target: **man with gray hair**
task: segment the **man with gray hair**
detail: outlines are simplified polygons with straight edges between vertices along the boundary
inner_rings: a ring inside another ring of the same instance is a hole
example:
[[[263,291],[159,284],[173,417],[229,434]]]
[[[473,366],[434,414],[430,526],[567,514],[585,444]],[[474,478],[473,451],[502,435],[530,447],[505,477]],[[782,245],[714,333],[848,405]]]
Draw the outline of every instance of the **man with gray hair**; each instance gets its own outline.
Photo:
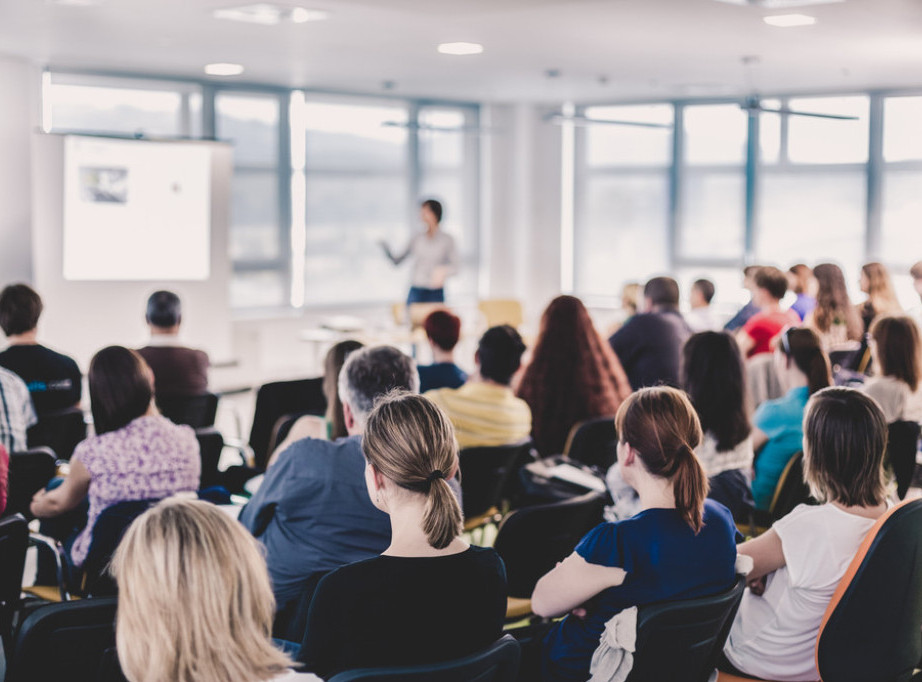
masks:
[[[296,441],[283,451],[267,471],[259,489],[241,513],[240,520],[265,546],[267,563],[279,614],[290,613],[296,606],[309,578],[346,564],[380,555],[390,544],[391,528],[388,516],[373,505],[368,495],[364,477],[365,461],[361,446],[365,420],[376,398],[396,388],[418,393],[419,379],[415,362],[397,349],[386,345],[356,350],[349,355],[339,375],[339,392],[348,436],[332,442],[309,438]]]

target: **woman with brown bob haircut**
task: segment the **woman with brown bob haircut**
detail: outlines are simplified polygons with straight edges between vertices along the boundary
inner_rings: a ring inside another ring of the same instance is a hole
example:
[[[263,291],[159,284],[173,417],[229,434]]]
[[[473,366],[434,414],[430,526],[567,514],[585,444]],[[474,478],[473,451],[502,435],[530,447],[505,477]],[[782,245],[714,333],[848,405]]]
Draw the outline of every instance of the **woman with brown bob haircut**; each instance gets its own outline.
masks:
[[[864,392],[876,400],[881,407],[888,423],[899,421],[922,421],[922,342],[917,324],[910,318],[903,316],[884,316],[876,319],[871,326],[872,349],[877,375],[866,382],[863,387]]]
[[[543,641],[542,674],[543,680],[587,680],[591,661],[607,621],[626,608],[662,601],[698,597],[721,592],[734,584],[737,529],[727,508],[707,498],[707,478],[694,450],[703,439],[699,418],[686,393],[670,387],[643,388],[626,399],[619,409],[615,421],[619,437],[617,464],[625,481],[639,494],[641,512],[617,523],[602,523],[583,538],[573,553],[537,582],[532,598],[532,611],[545,618],[567,617],[550,629]]]
[[[866,534],[887,508],[882,463],[887,444],[887,426],[878,404],[858,390],[832,387],[819,391],[809,400],[804,421],[804,477],[819,505],[801,505],[773,525],[768,532],[741,545],[738,551],[753,558],[754,568],[747,577],[751,589],[744,596],[724,651],[726,659],[720,667],[724,671],[771,680],[811,681],[821,679],[815,665],[815,648],[821,622],[828,604]]]
[[[599,336],[583,303],[573,296],[559,296],[548,305],[542,317],[539,335],[530,362],[523,375],[517,393],[531,408],[533,426],[532,435],[536,447],[543,457],[562,453],[570,430],[576,423],[595,417],[614,415],[622,401],[631,391],[627,377],[618,359],[608,344]]]
[[[471,546],[462,537],[462,510],[448,482],[458,471],[458,449],[452,424],[431,399],[396,390],[379,399],[366,421],[362,445],[366,458],[365,480],[371,502],[391,518],[391,543],[381,556],[344,566],[325,576],[318,586],[310,607],[304,642],[298,658],[311,671],[326,678],[346,669],[436,663],[466,656],[489,646],[501,636],[506,607],[506,583],[504,565],[493,549]]]

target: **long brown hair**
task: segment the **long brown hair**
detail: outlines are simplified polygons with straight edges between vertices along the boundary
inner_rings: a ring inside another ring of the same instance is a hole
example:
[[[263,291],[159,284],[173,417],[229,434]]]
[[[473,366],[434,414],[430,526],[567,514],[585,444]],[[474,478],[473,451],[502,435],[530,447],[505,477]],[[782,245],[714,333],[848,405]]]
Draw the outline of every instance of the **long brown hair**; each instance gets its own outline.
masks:
[[[517,394],[530,405],[533,422],[533,438],[537,449],[544,455],[561,453],[572,425],[585,419],[614,414],[621,403],[615,376],[616,366],[620,369],[619,361],[609,346],[599,336],[583,303],[573,296],[559,296],[550,303],[543,314],[539,336],[534,349],[531,362],[524,372]]]
[[[808,391],[811,395],[831,385],[832,381],[830,365],[828,358],[822,348],[820,339],[812,329],[806,328],[788,328],[781,334],[778,348],[789,360],[794,362],[798,369],[807,377]]]
[[[627,398],[618,410],[615,421],[620,441],[628,444],[635,450],[650,474],[672,481],[677,511],[696,533],[703,527],[703,508],[708,489],[708,482],[703,467],[694,452],[703,438],[699,418],[687,395],[678,389],[662,386],[641,389]]]
[[[433,402],[423,396],[396,389],[380,398],[367,418],[362,445],[366,457],[372,468],[402,488],[426,496],[425,510],[421,525],[431,546],[437,549],[446,548],[462,531],[462,512],[458,502],[448,483],[458,470],[458,448],[451,422]]]
[[[916,391],[922,381],[922,343],[917,325],[912,319],[904,316],[889,316],[885,315],[877,318],[871,326],[870,333],[877,347],[877,358],[880,364],[881,375],[892,377],[906,383],[912,392]]]
[[[346,340],[335,344],[328,352],[324,360],[323,391],[327,401],[326,418],[330,426],[330,439],[335,440],[348,435],[345,425],[343,411],[343,405],[339,395],[338,386],[338,376],[349,353],[364,347],[361,342],[353,340]]]
[[[822,333],[828,332],[833,325],[842,324],[846,326],[848,340],[860,340],[863,332],[863,327],[860,317],[851,302],[848,293],[843,273],[837,265],[830,263],[823,263],[814,268],[813,273],[818,282],[817,305],[813,313],[815,326]]]
[[[863,265],[861,271],[868,280],[868,304],[875,315],[901,312],[902,308],[897,297],[887,267],[878,262],[873,262]]]

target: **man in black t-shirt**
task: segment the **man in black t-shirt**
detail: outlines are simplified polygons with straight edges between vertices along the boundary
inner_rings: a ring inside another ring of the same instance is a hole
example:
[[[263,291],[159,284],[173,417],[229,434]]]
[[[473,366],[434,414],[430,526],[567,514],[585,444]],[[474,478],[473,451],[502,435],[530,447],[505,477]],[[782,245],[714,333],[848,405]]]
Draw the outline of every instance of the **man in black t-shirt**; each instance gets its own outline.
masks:
[[[42,300],[32,288],[23,283],[6,286],[0,294],[0,326],[7,337],[9,347],[0,354],[0,365],[18,375],[27,385],[38,417],[48,413],[76,406],[80,403],[82,390],[82,374],[76,362],[71,358],[40,345],[37,341],[37,324],[43,309]]]

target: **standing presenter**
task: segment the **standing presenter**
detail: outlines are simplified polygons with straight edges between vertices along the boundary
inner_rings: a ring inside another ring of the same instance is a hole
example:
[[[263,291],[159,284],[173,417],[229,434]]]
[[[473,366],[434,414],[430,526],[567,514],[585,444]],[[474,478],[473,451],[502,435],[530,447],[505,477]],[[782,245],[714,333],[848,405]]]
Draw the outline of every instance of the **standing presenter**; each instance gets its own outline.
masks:
[[[395,255],[385,241],[380,242],[385,253],[394,265],[399,265],[408,258],[412,258],[411,285],[407,299],[407,304],[418,303],[437,303],[444,302],[444,281],[458,272],[458,257],[454,238],[441,230],[440,225],[443,211],[441,203],[433,199],[427,199],[421,203],[421,219],[425,226],[426,230],[413,236],[403,253]]]

